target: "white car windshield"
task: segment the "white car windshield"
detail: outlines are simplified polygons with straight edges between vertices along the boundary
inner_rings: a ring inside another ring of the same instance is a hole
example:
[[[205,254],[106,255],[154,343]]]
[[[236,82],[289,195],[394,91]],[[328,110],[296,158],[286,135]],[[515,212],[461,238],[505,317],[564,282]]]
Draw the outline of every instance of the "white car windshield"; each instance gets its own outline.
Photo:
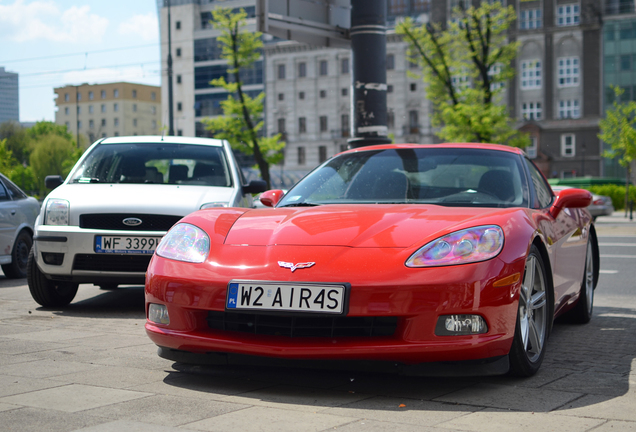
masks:
[[[512,153],[494,150],[440,147],[436,148],[409,148],[361,151],[337,156],[319,167],[302,180],[285,195],[277,207],[321,205],[319,204],[365,204],[369,203],[388,204],[414,203],[454,206],[499,207],[528,206],[528,189],[520,157]]]
[[[130,144],[105,144],[97,145],[73,174],[70,183],[130,183],[175,184],[232,187],[232,180],[226,157],[221,147],[188,144],[150,143],[132,143]]]

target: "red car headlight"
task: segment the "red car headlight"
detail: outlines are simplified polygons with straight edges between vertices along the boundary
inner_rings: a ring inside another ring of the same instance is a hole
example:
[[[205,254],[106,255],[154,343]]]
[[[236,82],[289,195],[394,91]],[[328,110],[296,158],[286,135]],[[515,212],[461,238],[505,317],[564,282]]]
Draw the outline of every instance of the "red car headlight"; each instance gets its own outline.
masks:
[[[158,255],[164,258],[193,263],[201,263],[205,261],[209,252],[210,246],[209,236],[201,229],[193,225],[183,223],[179,223],[172,228],[164,237],[161,241],[155,252]]]
[[[499,226],[489,225],[466,229],[452,233],[428,243],[413,254],[404,264],[408,267],[426,267],[456,265],[485,261],[498,255],[503,248],[504,240],[503,230]]]

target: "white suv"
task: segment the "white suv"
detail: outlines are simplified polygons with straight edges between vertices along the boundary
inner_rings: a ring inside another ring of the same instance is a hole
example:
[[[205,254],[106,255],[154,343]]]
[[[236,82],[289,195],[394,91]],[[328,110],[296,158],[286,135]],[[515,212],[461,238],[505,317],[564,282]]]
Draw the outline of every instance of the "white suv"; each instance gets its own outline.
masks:
[[[60,176],[47,176],[46,183],[48,188],[55,188],[46,198],[35,224],[34,243],[28,259],[27,278],[30,291],[35,301],[44,307],[59,307],[70,303],[75,296],[79,283],[92,283],[104,289],[114,289],[120,284],[143,284],[147,266],[157,245],[164,234],[182,217],[196,210],[214,207],[252,207],[252,194],[265,191],[265,182],[256,180],[246,184],[227,141],[201,138],[146,136],[104,138],[96,142],[87,150],[64,181]]]

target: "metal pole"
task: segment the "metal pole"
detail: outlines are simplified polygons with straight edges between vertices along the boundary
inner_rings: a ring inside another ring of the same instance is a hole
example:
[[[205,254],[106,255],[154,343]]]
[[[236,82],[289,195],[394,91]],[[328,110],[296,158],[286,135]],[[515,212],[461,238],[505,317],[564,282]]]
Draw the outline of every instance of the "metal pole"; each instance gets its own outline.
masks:
[[[354,137],[348,141],[350,148],[389,143],[387,124],[386,46],[386,20],[387,0],[351,0],[351,41],[353,65],[352,83],[353,91],[352,116]]]
[[[77,85],[75,86],[76,92],[76,138],[77,142],[76,145],[79,150],[79,146],[80,148],[79,135],[80,124],[79,117],[79,96],[78,87]]]
[[[171,0],[167,0],[168,6],[168,53],[167,62],[168,72],[168,93],[169,115],[169,131],[168,135],[174,136],[174,123],[173,100],[173,74],[172,65],[171,42]]]

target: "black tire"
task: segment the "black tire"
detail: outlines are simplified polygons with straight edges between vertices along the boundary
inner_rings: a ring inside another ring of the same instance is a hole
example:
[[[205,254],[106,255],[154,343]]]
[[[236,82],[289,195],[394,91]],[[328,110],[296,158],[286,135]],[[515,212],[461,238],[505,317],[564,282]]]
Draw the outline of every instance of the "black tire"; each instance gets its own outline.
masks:
[[[527,377],[534,375],[539,369],[544,358],[550,328],[553,318],[553,309],[554,305],[553,294],[547,277],[543,260],[537,247],[533,244],[526,259],[526,265],[519,297],[519,303],[514,337],[509,356],[511,374],[516,376]]]
[[[30,292],[34,300],[39,304],[45,307],[59,307],[68,305],[74,298],[78,289],[78,284],[69,282],[60,282],[47,279],[38,267],[34,257],[34,249],[32,248],[28,256],[27,275],[27,280]]]
[[[595,263],[591,241],[588,239],[586,252],[585,267],[579,298],[573,309],[567,313],[567,317],[571,322],[579,324],[586,324],[592,319],[593,307],[595,284],[596,280],[595,275]]]
[[[27,267],[29,252],[32,246],[32,235],[27,231],[23,229],[18,235],[14,244],[12,252],[12,262],[9,264],[2,265],[2,270],[7,278],[25,278],[27,275]]]

